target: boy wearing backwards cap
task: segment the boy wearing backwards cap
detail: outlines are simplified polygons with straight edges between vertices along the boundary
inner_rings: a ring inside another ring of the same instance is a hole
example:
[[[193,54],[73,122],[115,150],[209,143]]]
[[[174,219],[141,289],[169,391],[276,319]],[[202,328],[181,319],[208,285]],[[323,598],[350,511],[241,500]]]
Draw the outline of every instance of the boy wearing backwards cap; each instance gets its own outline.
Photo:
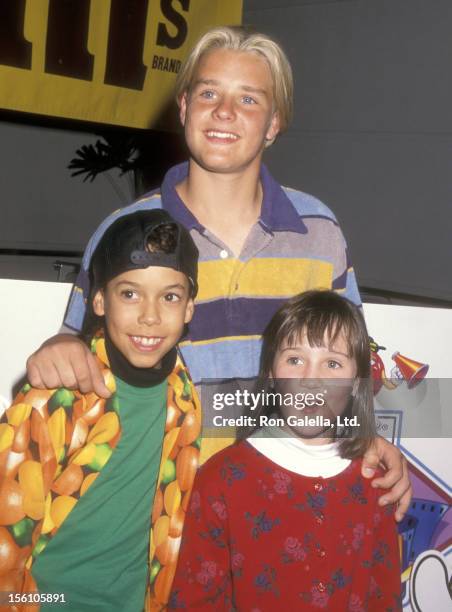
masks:
[[[160,606],[167,598],[177,558],[180,536],[199,454],[200,410],[192,383],[175,347],[193,313],[193,300],[197,290],[197,263],[198,251],[189,233],[163,210],[147,210],[118,218],[107,230],[96,249],[90,265],[91,295],[84,330],[96,330],[90,345],[107,386],[113,394],[109,400],[63,389],[44,391],[26,385],[5,414],[0,425],[0,589],[7,609],[47,609],[48,603],[72,611],[136,611]]]

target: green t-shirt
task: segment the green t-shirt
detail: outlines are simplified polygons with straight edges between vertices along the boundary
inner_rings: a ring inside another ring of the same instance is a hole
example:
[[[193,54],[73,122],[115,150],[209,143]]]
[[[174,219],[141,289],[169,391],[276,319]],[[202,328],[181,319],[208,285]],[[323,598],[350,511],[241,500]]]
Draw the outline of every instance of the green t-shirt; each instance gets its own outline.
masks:
[[[66,612],[136,612],[143,609],[148,572],[150,517],[160,464],[166,412],[167,381],[150,388],[134,388],[116,377],[117,395],[122,433],[121,439],[111,457],[93,484],[78,502],[55,536],[33,564],[32,572],[41,593],[65,593],[66,603],[60,606]],[[57,606],[42,604],[41,611],[55,611]]]

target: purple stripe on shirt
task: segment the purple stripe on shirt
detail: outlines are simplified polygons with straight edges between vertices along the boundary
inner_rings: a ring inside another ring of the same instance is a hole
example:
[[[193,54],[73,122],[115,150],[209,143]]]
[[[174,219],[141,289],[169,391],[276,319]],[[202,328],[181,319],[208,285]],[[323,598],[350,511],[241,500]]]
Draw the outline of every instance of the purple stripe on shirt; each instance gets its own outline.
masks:
[[[282,298],[239,298],[235,299],[218,299],[212,302],[196,305],[194,316],[189,326],[189,339],[194,342],[214,338],[237,336],[244,336],[261,335],[266,326],[277,309],[286,301]]]

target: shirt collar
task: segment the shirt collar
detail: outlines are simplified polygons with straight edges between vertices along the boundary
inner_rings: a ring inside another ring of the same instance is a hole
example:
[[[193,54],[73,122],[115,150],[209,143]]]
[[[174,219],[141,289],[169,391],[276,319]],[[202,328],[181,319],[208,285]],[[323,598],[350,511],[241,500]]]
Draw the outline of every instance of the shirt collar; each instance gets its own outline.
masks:
[[[201,232],[204,228],[190,211],[179,196],[176,190],[176,185],[183,181],[186,177],[188,173],[188,162],[184,162],[169,169],[164,178],[161,189],[163,208],[189,231],[194,228]]]
[[[260,176],[263,189],[263,200],[260,218],[261,224],[271,231],[291,231],[303,234],[308,232],[307,228],[300,217],[292,203],[282,188],[272,176],[265,165],[262,163],[261,168]]]
[[[263,191],[263,199],[260,220],[261,226],[270,231],[291,231],[304,234],[308,231],[290,200],[282,188],[271,175],[266,166],[262,163],[260,175]],[[163,208],[189,230],[194,228],[201,232],[204,228],[190,211],[179,196],[175,188],[188,174],[188,162],[184,162],[171,168],[165,176],[161,188]]]

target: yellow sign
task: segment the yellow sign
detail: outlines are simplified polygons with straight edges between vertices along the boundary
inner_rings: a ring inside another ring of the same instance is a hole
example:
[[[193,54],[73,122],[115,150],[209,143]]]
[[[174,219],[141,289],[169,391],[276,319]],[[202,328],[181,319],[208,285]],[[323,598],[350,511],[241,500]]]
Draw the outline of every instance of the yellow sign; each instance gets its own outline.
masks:
[[[0,108],[79,120],[140,128],[152,128],[164,124],[165,112],[172,98],[176,75],[189,50],[204,31],[216,25],[237,24],[241,22],[242,0],[64,0],[15,0],[3,3],[0,14],[3,24],[0,40]]]

